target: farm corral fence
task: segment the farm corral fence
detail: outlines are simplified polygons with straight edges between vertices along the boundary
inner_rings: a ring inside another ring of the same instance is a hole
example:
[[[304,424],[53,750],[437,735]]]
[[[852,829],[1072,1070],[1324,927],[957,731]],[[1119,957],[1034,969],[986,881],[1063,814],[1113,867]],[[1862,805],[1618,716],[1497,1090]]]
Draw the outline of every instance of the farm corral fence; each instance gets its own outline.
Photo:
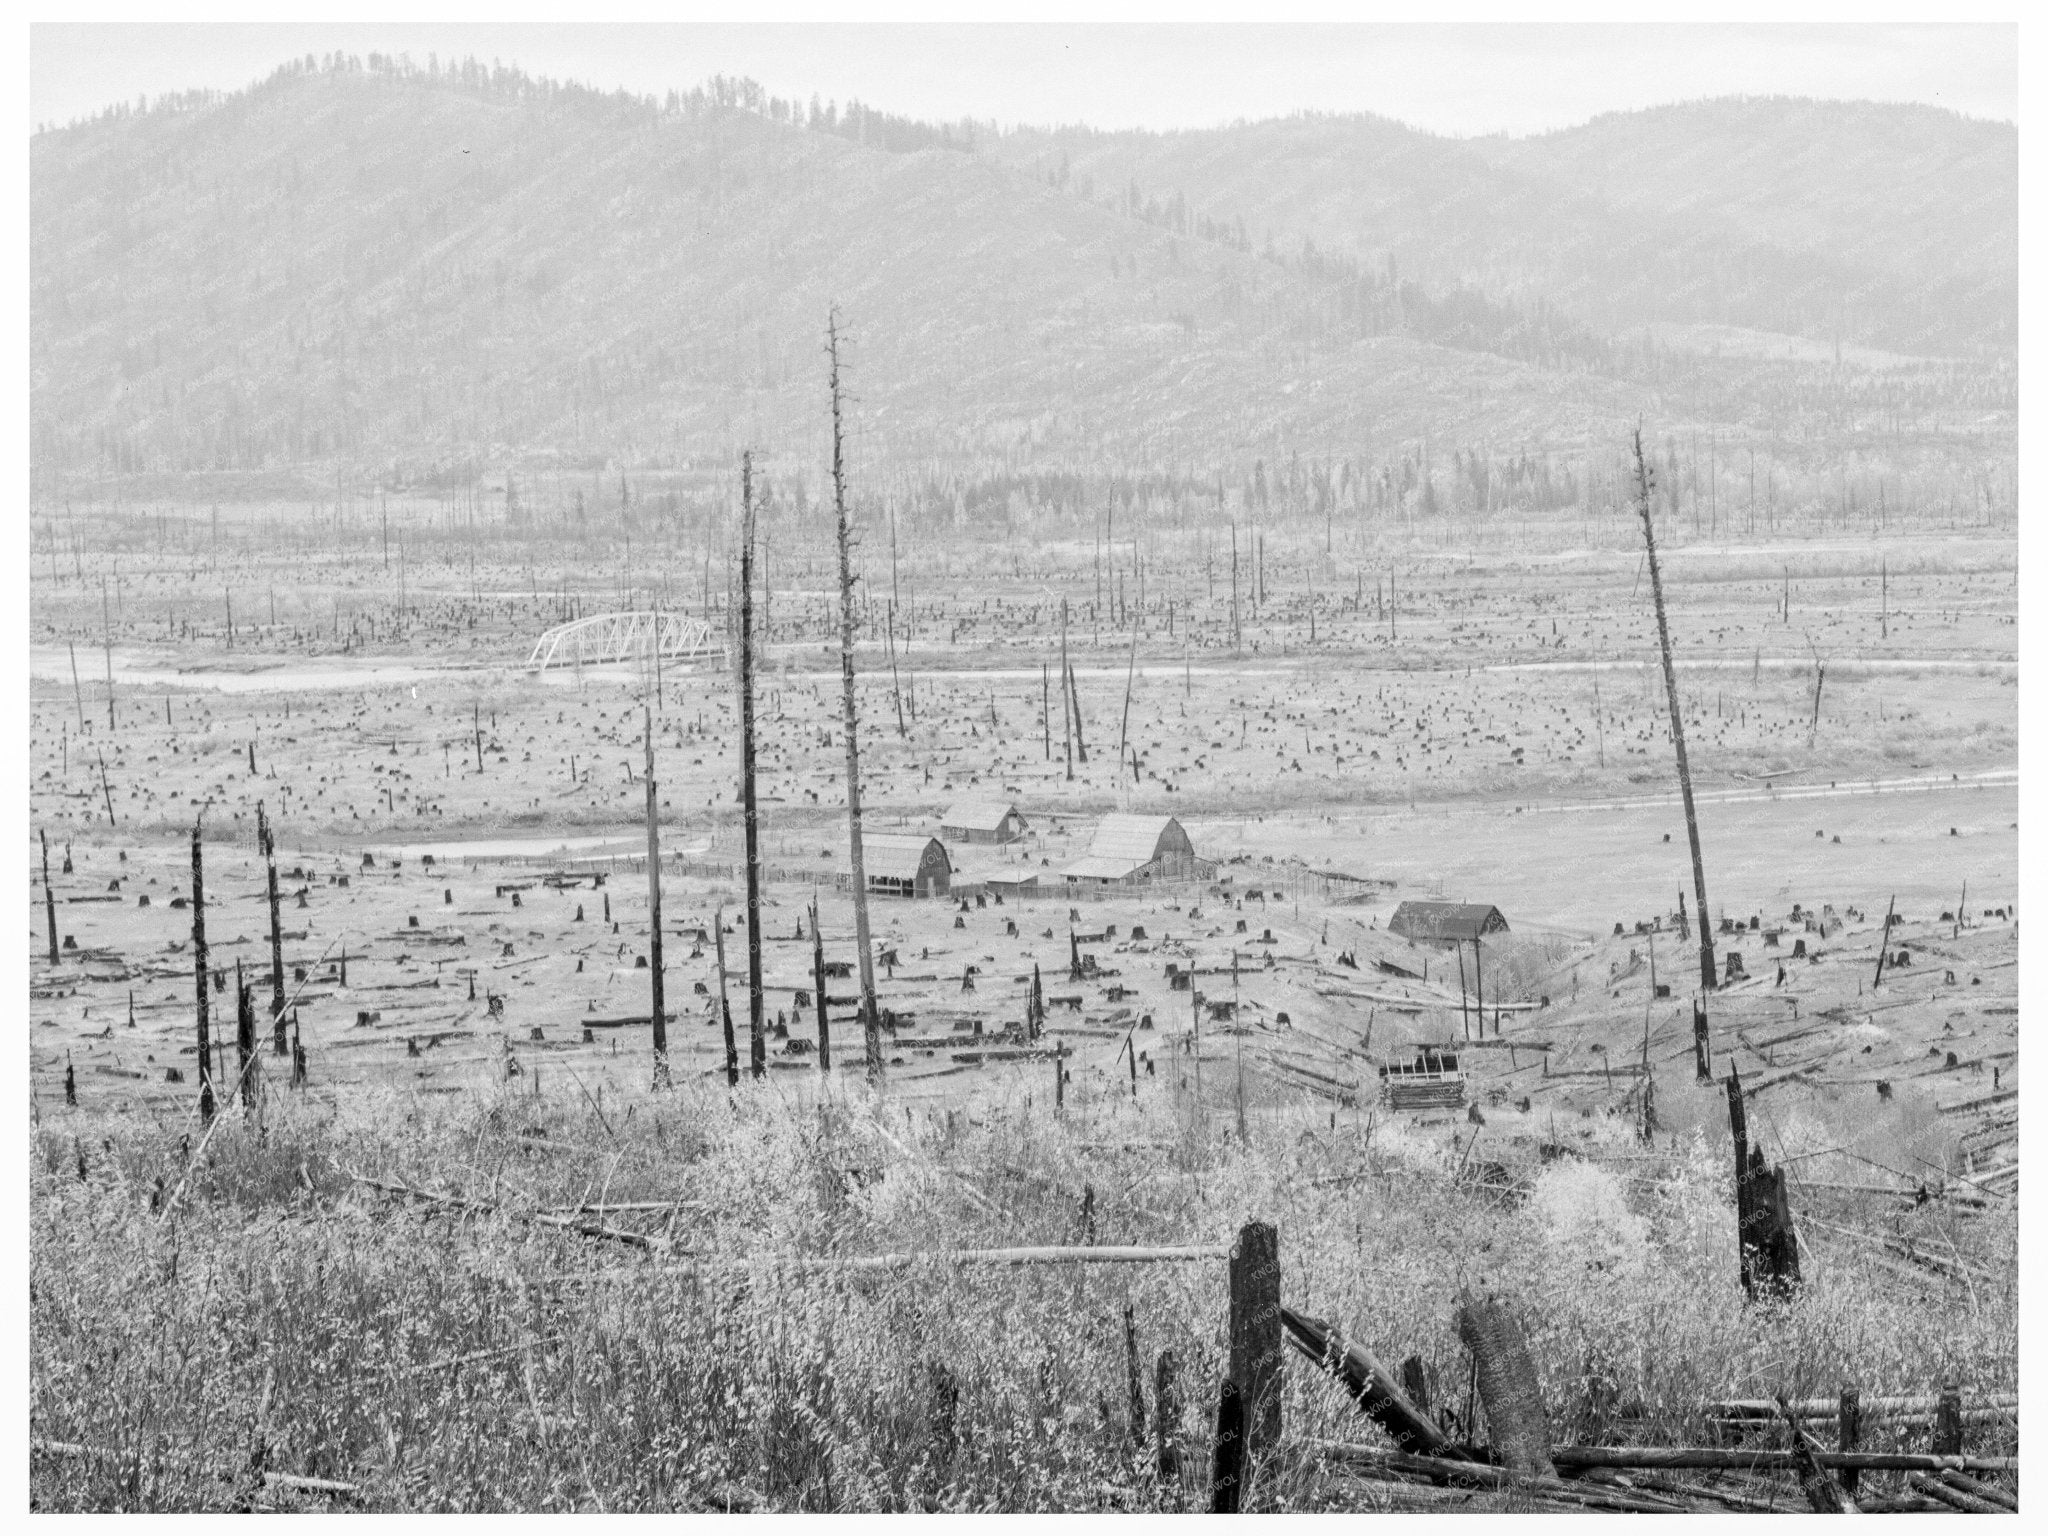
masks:
[[[983,897],[1021,903],[1096,903],[1152,897],[1180,900],[1258,901],[1270,904],[1309,902],[1327,905],[1369,902],[1388,882],[1326,872],[1290,869],[1283,875],[1240,884],[1234,875],[1207,880],[1150,880],[1129,884],[1069,883],[1057,873],[1030,886],[979,878],[955,879],[950,888],[950,898]],[[471,870],[487,865],[542,869],[569,875],[646,875],[647,861],[645,853],[548,853],[463,857],[462,862]],[[850,871],[763,862],[763,882],[850,890]],[[680,854],[663,854],[662,871],[685,878],[730,881],[744,879],[744,863],[739,860],[706,859]]]

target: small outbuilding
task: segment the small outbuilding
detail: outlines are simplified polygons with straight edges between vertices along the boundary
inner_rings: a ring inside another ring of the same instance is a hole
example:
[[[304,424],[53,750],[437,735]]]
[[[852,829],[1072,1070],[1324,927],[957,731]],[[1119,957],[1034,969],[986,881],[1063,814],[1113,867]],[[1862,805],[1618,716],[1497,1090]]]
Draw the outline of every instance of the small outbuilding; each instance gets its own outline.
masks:
[[[1431,901],[1405,901],[1398,906],[1389,923],[1389,931],[1414,942],[1451,945],[1477,942],[1485,937],[1509,931],[1509,925],[1496,906],[1483,904]]]
[[[1028,823],[1014,803],[991,799],[968,799],[956,803],[945,812],[941,819],[941,837],[948,842],[962,844],[986,843],[1007,844],[1024,836]]]
[[[864,833],[862,841],[864,872],[869,893],[906,896],[946,896],[950,891],[953,871],[949,855],[940,839],[926,836]]]

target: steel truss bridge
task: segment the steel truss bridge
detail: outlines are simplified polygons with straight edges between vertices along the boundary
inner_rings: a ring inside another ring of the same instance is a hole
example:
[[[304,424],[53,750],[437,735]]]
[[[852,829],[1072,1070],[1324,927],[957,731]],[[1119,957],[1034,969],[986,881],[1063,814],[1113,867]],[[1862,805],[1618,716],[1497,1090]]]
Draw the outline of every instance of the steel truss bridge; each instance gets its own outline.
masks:
[[[594,615],[550,628],[538,638],[526,665],[528,671],[541,672],[552,666],[601,665],[655,658],[678,661],[726,654],[725,640],[704,621],[673,614],[644,611]]]

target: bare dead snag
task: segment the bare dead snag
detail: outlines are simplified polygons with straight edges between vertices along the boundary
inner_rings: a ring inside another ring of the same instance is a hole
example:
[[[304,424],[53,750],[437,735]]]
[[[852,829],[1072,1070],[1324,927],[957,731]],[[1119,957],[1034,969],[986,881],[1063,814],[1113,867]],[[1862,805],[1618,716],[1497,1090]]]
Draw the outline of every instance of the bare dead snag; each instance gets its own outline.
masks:
[[[1655,545],[1651,500],[1653,477],[1645,459],[1639,426],[1633,436],[1637,489],[1637,509],[1642,521],[1671,727],[1694,876],[1695,896],[1699,914],[1701,987],[1703,994],[1711,992],[1716,984],[1713,940],[1697,817],[1683,731],[1682,709],[1677,689],[1660,568]]]
[[[852,538],[847,506],[843,448],[843,418],[837,310],[828,317],[828,350],[833,439],[832,463],[840,601],[840,651],[851,879],[866,1073],[871,1080],[880,1080],[883,1065],[865,876],[854,661],[855,600],[851,556]],[[899,735],[902,731],[900,687],[898,693]]]
[[[670,1084],[665,1006],[665,976],[663,943],[658,810],[659,805],[650,709],[644,711],[646,824],[650,914],[650,977],[652,1036],[655,1086],[660,1089]]]
[[[210,982],[205,926],[204,879],[200,818],[195,818],[191,844],[192,880],[192,936],[196,984],[196,1031],[199,1104],[202,1124],[210,1124],[216,1110],[211,1068],[211,1047],[209,1026]]]
[[[714,913],[714,937],[716,965],[718,976],[718,1005],[722,1020],[726,1055],[726,1070],[729,1088],[736,1088],[739,1081],[738,1055],[734,1027],[727,992],[725,947],[724,942],[723,909],[722,903]]]
[[[818,904],[814,898],[810,911],[813,945],[813,972],[816,1015],[817,1048],[820,1073],[829,1073],[831,1068],[829,1027],[825,984],[826,980]]]
[[[1487,1419],[1489,1439],[1502,1464],[1517,1479],[1555,1479],[1556,1472],[1549,1453],[1549,1442],[1533,1361],[1520,1323],[1498,1298],[1477,1299],[1468,1292],[1461,1297],[1457,1317],[1459,1335],[1472,1355],[1476,1371],[1479,1398]]]
[[[266,865],[266,890],[270,935],[271,967],[271,1018],[273,1037],[273,1055],[287,1055],[285,1019],[285,998],[278,880],[274,839],[263,804],[259,801],[257,808],[259,843]]]
[[[54,909],[54,896],[50,875],[47,833],[40,830],[42,869],[49,961],[52,966],[60,964],[60,949],[58,929]]]
[[[758,841],[754,723],[754,630],[752,602],[756,519],[752,480],[752,458],[750,449],[742,457],[743,504],[740,574],[740,674],[742,802],[748,936],[750,1074],[757,1079],[766,1076],[766,1051],[760,923],[760,865]]]

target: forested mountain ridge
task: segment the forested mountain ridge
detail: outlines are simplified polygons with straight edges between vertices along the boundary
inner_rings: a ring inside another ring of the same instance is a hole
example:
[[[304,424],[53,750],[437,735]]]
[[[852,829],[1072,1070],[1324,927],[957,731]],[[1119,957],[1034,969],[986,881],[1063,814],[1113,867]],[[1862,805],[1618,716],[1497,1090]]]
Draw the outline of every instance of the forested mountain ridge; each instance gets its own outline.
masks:
[[[1366,115],[1312,115],[1185,133],[1058,131],[1007,134],[984,148],[1054,184],[1115,200],[1142,217],[1283,255],[1342,256],[1371,267],[1392,266],[1433,286],[1469,284],[1494,297],[1546,302],[1607,333],[1663,321],[1731,325],[1937,356],[2012,346],[2016,331],[2017,130],[1932,109],[1871,103],[1730,99],[1604,116],[1579,128],[1529,138],[1445,139]]]
[[[1662,308],[1639,270],[1633,295],[1590,302],[1614,274],[1603,231],[1699,213],[1641,214],[1463,145],[1371,119],[1290,119],[1195,135],[1006,134],[777,101],[745,81],[657,103],[466,65],[430,73],[376,59],[295,64],[248,92],[183,100],[39,134],[31,141],[31,420],[37,468],[59,474],[243,470],[337,462],[417,468],[533,455],[687,465],[753,442],[816,454],[823,318],[835,300],[849,329],[863,451],[878,465],[1195,466],[1301,453],[1375,456],[1433,442],[1552,448],[1610,436],[1644,409],[1699,422],[1753,399],[1778,424],[1816,399],[1834,431],[1879,407],[1896,418],[1965,402],[2004,411],[2007,383],[1940,367],[1831,377],[1818,394],[1811,364],[1745,362],[1739,374],[1663,359],[1620,323],[1714,322],[1796,334],[1807,290],[1766,282],[1773,261],[1822,286],[1843,275],[1790,247],[1742,246],[1752,280],[1741,305],[1679,292]],[[1126,184],[1121,200],[1088,170],[1143,160],[1174,201]],[[1729,248],[1695,241],[1670,259],[1720,263]],[[1259,235],[1228,201],[1258,192]],[[1380,226],[1407,232],[1381,250],[1369,238]]]

